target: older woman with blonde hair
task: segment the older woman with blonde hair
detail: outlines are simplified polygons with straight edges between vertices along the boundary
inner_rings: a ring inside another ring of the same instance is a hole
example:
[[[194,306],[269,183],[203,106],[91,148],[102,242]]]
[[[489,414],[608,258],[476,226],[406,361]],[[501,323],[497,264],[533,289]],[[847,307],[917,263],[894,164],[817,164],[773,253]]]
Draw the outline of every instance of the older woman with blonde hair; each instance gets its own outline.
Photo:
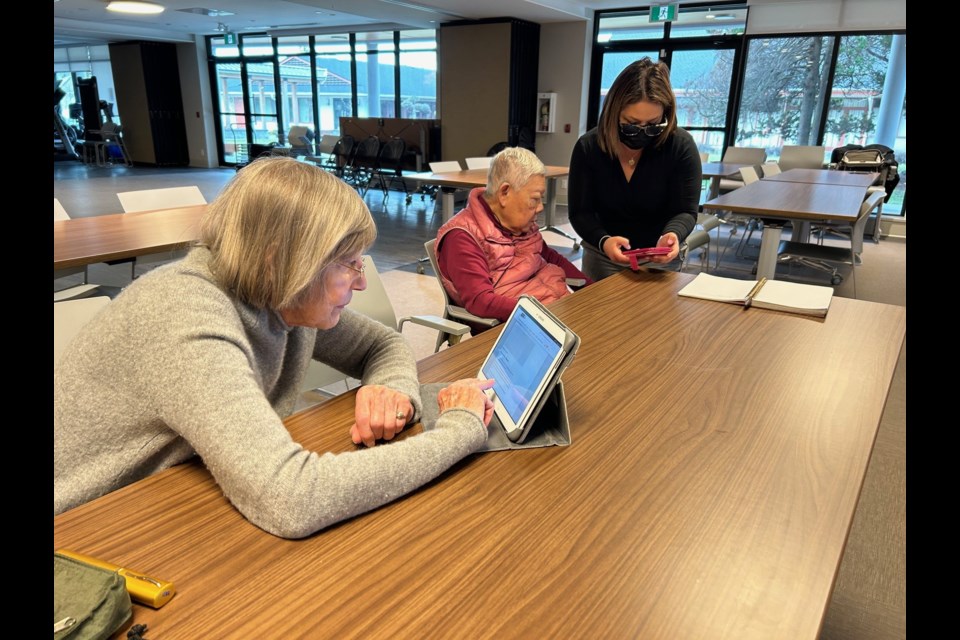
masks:
[[[136,280],[87,325],[67,349],[54,372],[54,514],[199,455],[227,497],[250,522],[277,536],[297,538],[391,501],[430,480],[484,443],[493,406],[483,392],[492,381],[460,381],[440,391],[438,428],[387,446],[374,446],[377,440],[390,440],[420,414],[421,404],[414,356],[399,333],[346,308],[354,291],[366,288],[361,255],[377,237],[373,219],[356,192],[340,180],[314,166],[287,158],[266,158],[244,167],[211,205],[202,223],[201,239],[184,260],[161,267]],[[356,396],[355,420],[349,434],[353,442],[370,448],[339,454],[308,451],[292,440],[281,419],[292,412],[310,359],[317,359],[364,381]]]

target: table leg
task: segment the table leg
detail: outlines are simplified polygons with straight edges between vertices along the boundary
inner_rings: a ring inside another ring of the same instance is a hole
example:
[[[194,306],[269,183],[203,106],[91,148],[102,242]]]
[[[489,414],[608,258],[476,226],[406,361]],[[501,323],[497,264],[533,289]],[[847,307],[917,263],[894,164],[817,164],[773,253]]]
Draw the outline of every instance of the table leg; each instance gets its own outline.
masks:
[[[791,241],[807,243],[810,241],[810,230],[811,224],[807,221],[794,220],[792,223],[793,225],[793,230],[791,238]]]
[[[442,190],[441,200],[442,204],[442,222],[444,223],[450,220],[454,214],[454,201],[455,192],[452,190]]]
[[[580,247],[580,240],[575,236],[570,234],[564,230],[553,226],[553,219],[556,207],[557,191],[556,178],[546,179],[545,209],[545,225],[540,228],[540,232],[551,231],[574,241],[573,250],[578,251]]]
[[[719,192],[721,176],[718,175],[711,178],[710,195],[710,200],[714,199],[719,197]]]
[[[757,269],[757,278],[775,279],[780,239],[782,228],[780,225],[764,220],[759,259]]]

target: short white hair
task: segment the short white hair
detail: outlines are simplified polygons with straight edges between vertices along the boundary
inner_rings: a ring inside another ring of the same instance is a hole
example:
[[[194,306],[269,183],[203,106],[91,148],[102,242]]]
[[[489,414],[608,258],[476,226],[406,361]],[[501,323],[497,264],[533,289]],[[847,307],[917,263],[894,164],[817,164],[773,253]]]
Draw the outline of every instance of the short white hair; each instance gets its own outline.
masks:
[[[520,147],[507,147],[494,156],[489,168],[485,194],[488,199],[494,198],[501,185],[506,183],[516,188],[521,188],[535,175],[546,176],[546,169],[541,160],[530,150]]]

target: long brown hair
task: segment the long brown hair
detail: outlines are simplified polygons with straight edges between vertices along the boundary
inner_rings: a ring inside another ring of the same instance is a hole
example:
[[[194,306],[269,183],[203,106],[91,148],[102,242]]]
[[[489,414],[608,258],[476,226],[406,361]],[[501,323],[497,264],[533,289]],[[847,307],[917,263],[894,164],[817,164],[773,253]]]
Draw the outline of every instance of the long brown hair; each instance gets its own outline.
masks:
[[[655,62],[647,56],[632,63],[622,70],[612,84],[606,96],[598,127],[598,135],[600,148],[612,157],[616,155],[619,138],[619,120],[621,112],[630,105],[640,101],[656,103],[663,107],[667,126],[657,139],[656,146],[661,146],[677,127],[676,110],[676,99],[670,83],[668,66],[660,61]]]

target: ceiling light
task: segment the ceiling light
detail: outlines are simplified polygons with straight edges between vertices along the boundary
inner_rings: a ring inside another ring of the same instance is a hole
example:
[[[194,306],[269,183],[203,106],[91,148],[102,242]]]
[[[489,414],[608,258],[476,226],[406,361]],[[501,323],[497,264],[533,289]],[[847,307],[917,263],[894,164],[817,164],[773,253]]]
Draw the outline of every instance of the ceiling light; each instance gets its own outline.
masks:
[[[113,0],[107,4],[107,10],[116,12],[138,14],[157,14],[162,13],[165,9],[163,6],[150,2],[135,0]]]

